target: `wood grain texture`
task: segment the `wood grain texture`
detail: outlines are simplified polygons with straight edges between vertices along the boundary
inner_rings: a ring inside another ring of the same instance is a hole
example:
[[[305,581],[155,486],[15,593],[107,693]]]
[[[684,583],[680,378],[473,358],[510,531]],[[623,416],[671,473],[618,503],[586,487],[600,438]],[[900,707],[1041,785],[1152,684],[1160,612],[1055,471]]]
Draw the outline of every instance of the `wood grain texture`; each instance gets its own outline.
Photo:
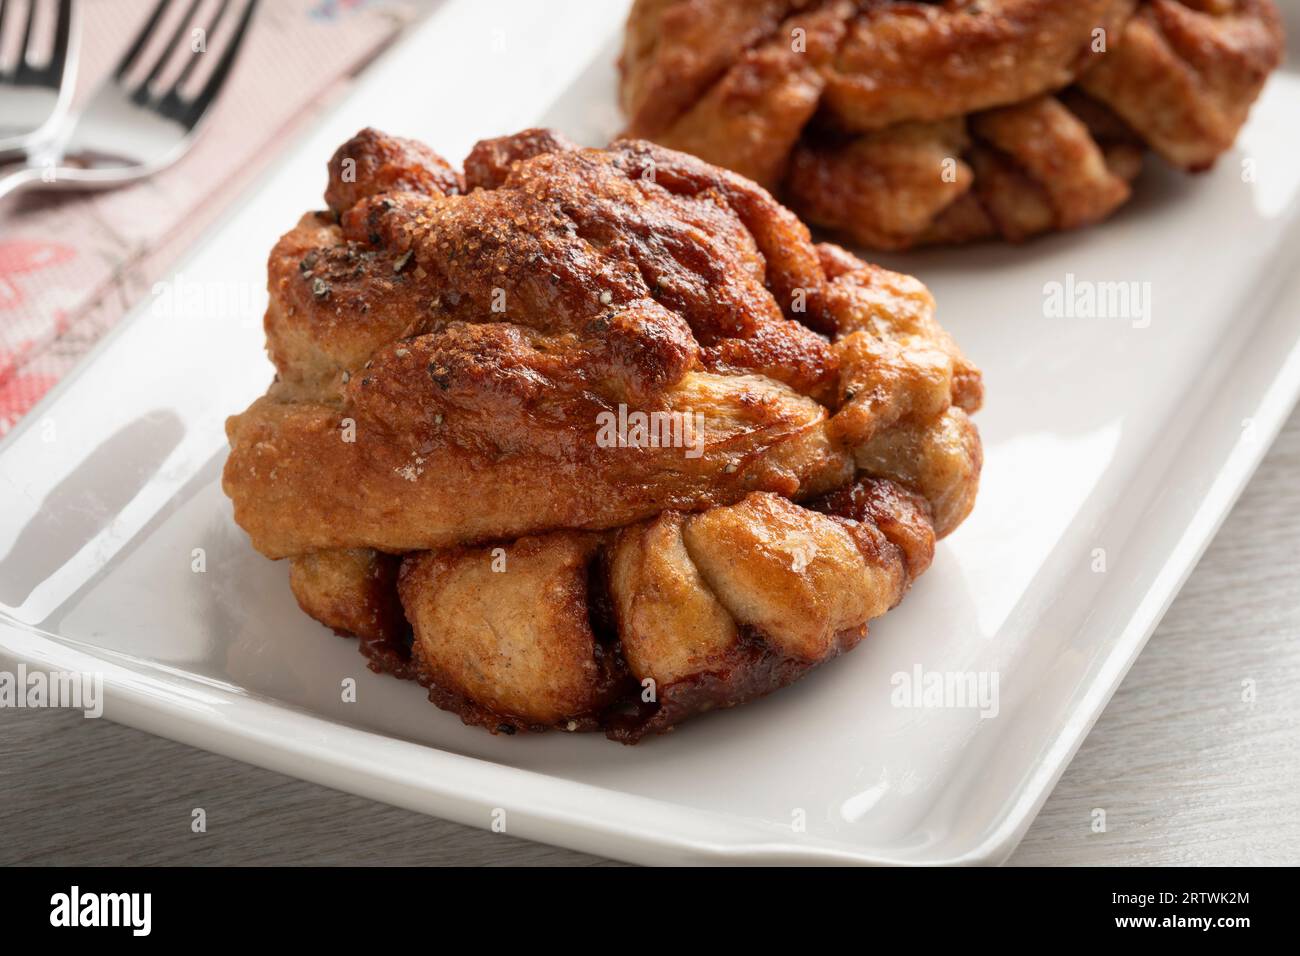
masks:
[[[1300,485],[1300,413],[1295,414],[1202,561],[1074,760],[1011,860],[1013,864],[1300,864]],[[69,712],[0,711],[0,864],[317,864],[602,865],[608,861],[437,820],[285,777],[103,721],[89,721]],[[208,832],[190,832],[191,810],[199,806],[207,812]],[[1106,832],[1093,832],[1094,809],[1106,810]],[[1243,681],[1255,681],[1254,704],[1242,701]]]

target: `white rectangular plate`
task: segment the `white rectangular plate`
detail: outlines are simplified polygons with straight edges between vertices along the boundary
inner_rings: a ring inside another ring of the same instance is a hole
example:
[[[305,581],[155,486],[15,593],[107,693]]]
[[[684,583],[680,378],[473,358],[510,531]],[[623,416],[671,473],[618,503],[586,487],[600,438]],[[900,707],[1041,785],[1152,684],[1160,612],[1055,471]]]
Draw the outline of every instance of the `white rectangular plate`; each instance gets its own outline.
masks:
[[[174,294],[145,304],[9,435],[0,450],[0,662],[103,672],[111,719],[361,795],[483,827],[503,808],[508,833],[638,862],[997,862],[1010,853],[1257,464],[1300,391],[1300,123],[1300,77],[1288,69],[1273,78],[1236,150],[1207,175],[1186,178],[1150,164],[1131,205],[1106,225],[1017,247],[990,245],[896,258],[886,263],[921,276],[937,295],[941,319],[985,372],[989,403],[978,417],[987,455],[981,498],[971,520],[940,547],[933,568],[858,650],[766,700],[690,722],[673,735],[626,749],[595,735],[492,737],[429,705],[419,687],[369,673],[356,649],[300,614],[288,589],[286,568],[254,554],[219,488],[224,416],[245,406],[269,381],[260,328],[266,251],[305,209],[321,207],[327,156],[364,124],[424,140],[455,161],[479,138],[548,123],[595,144],[618,131],[613,75],[623,3],[479,3],[451,0],[365,74],[350,97],[301,142],[168,281]],[[987,720],[974,711],[891,707],[892,675],[925,671],[998,673],[1001,709]],[[1148,283],[1151,320],[1047,318],[1043,287],[1067,279]],[[340,682],[357,678],[358,702],[341,701]],[[205,549],[206,572],[192,571],[193,549]]]

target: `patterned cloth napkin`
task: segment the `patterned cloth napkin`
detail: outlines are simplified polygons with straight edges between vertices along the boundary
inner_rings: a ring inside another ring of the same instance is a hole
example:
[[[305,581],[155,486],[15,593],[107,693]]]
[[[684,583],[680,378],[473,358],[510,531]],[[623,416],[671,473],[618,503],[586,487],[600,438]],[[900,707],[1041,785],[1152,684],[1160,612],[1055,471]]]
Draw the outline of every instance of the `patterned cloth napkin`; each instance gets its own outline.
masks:
[[[276,0],[261,5],[232,77],[193,149],[178,164],[136,186],[94,195],[35,193],[9,199],[0,209],[0,435],[8,431],[132,305],[147,295],[152,283],[208,227],[232,198],[276,156],[277,145],[289,142],[296,129],[339,93],[347,81],[408,24],[433,5],[434,0]],[[83,99],[115,63],[154,5],[153,0],[89,0],[83,3],[82,47],[77,96]]]

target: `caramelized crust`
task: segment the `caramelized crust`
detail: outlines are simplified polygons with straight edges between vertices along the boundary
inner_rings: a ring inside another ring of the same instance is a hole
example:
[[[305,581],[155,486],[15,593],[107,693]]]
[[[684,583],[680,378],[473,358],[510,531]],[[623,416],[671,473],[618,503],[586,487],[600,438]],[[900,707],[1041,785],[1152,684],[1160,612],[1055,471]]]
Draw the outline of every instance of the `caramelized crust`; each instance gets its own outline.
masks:
[[[847,0],[838,0],[813,7],[787,20],[770,39],[741,54],[728,71],[685,112],[653,134],[653,139],[664,146],[700,155],[772,189],[780,182],[789,156],[802,131],[818,107],[825,84],[823,70],[843,38],[846,21],[854,6]],[[628,134],[643,135],[634,124]]]
[[[382,193],[408,191],[429,195],[448,195],[466,191],[462,175],[425,145],[412,140],[389,136],[367,127],[342,146],[329,161],[329,184],[324,195],[327,205],[338,216],[364,199]]]
[[[759,697],[856,645],[866,634],[868,621],[893,607],[932,557],[934,544],[924,501],[889,482],[866,480],[805,508],[770,493],[754,493],[739,503],[692,515],[670,512],[619,532],[606,554],[607,578],[601,569],[601,537],[567,532],[517,540],[505,546],[425,552],[405,559],[398,591],[415,631],[412,666],[435,703],[495,732],[606,728],[611,737],[627,742],[670,729],[686,716]]]
[[[866,246],[897,250],[934,242],[960,242],[997,236],[1019,242],[1042,233],[1082,227],[1106,218],[1131,196],[1129,184],[1141,169],[1141,140],[1102,104],[1073,89],[1065,97],[1044,96],[960,118],[925,124],[904,123],[867,134],[810,141],[799,148],[785,185],[792,204],[807,219]]]
[[[862,246],[892,250],[997,237],[1017,242],[1048,231],[1078,228],[1107,217],[1126,201],[1147,147],[1183,170],[1204,170],[1231,145],[1284,46],[1274,0],[986,0],[752,3],[741,0],[637,0],[628,19],[621,87],[629,133],[682,149],[745,174],[782,193],[799,215]],[[706,15],[734,29],[717,36],[698,19]]]
[[[737,623],[764,635],[782,655],[807,662],[820,661],[844,645],[853,646],[865,633],[865,622],[887,610],[901,593],[903,571],[899,560],[883,567],[869,567],[848,532],[830,518],[774,495],[755,494],[732,506],[714,508],[689,520],[683,533],[687,551],[703,577]]]
[[[618,615],[623,654],[632,673],[639,679],[650,678],[663,688],[699,672],[725,667],[742,639],[739,626],[709,587],[691,557],[682,536],[687,516],[679,512],[665,512],[654,520],[620,530],[611,556],[610,585]]]
[[[378,397],[347,412],[316,404],[285,404],[266,396],[227,424],[232,447],[223,485],[235,503],[235,517],[264,555],[277,558],[328,548],[364,546],[394,553],[523,535],[556,528],[604,529],[621,526],[671,508],[697,508],[737,499],[755,488],[793,495],[815,493],[842,482],[851,472],[851,456],[826,435],[826,409],[767,379],[692,373],[660,402],[659,411],[702,418],[698,458],[686,458],[682,447],[601,447],[598,414],[618,415],[608,406],[578,398],[559,406],[546,403],[523,421],[492,417],[491,408],[448,407],[439,385],[427,404],[413,393],[405,405]],[[443,429],[455,418],[464,431]],[[355,422],[355,440],[348,441],[349,421]],[[484,398],[494,398],[494,382]]]
[[[498,189],[504,184],[515,163],[546,153],[577,151],[577,146],[557,132],[549,129],[530,129],[517,134],[479,141],[464,162],[466,188]]]
[[[653,136],[683,114],[743,53],[769,37],[790,12],[808,4],[792,0],[754,0],[742,4],[726,0],[639,0],[630,11],[626,42],[619,62],[625,81],[621,88],[623,108],[630,119],[629,135],[640,137]]]
[[[960,158],[970,144],[965,124],[960,118],[929,123],[903,122],[869,135],[808,137],[795,148],[785,185],[789,200],[809,222],[835,229],[860,244],[882,249],[905,248],[942,213],[970,190],[974,178],[971,166]]]
[[[476,145],[461,176],[424,147],[367,129],[341,148],[329,165],[331,213],[310,213],[279,241],[269,260],[268,346],[278,377],[265,396],[226,423],[232,449],[222,478],[239,523],[268,557],[291,559],[291,586],[303,610],[333,628],[359,636],[373,668],[422,682],[434,703],[494,732],[602,729],[624,743],[670,729],[687,716],[763,695],[860,642],[870,620],[892,607],[931,560],[935,539],[956,527],[973,502],[980,464],[979,437],[965,416],[982,402],[981,376],[934,319],[934,300],[917,280],[868,265],[839,247],[813,244],[803,223],[746,178],[644,141],[621,141],[607,150],[579,149],[550,131],[534,130]]]
[[[1125,26],[1112,55],[1101,58],[1079,81],[1083,90],[1112,109],[1169,163],[1190,171],[1204,170],[1232,145],[1268,75],[1280,64],[1284,42],[1280,14],[1271,0],[1149,0]]]
[[[447,697],[464,702],[457,708],[466,721],[495,729],[561,726],[582,720],[585,725],[611,702],[619,682],[617,658],[598,643],[589,620],[588,569],[600,540],[596,536],[558,531],[548,536],[523,538],[501,548],[454,549],[413,555],[403,562],[399,592],[415,633],[413,660],[424,681]]]
[[[224,476],[239,521],[262,552],[274,558],[331,548],[364,547],[395,553],[569,528],[612,529],[672,508],[702,508],[764,489],[791,497],[815,494],[847,479],[853,442],[866,432],[832,424],[832,413],[871,356],[843,340],[857,320],[849,299],[885,297],[870,333],[894,358],[871,373],[873,384],[895,391],[874,402],[899,418],[907,391],[969,381],[969,367],[932,319],[900,307],[896,290],[870,287],[851,273],[830,278],[804,227],[751,182],[644,142],[619,144],[611,151],[577,150],[533,130],[518,147],[499,141],[477,149],[477,157],[519,155],[500,189],[432,197],[408,191],[370,195],[344,214],[342,229],[308,216],[272,253],[268,340],[280,379],[267,396],[228,424],[233,449]],[[619,448],[601,442],[602,422],[618,415],[623,410],[701,418],[694,457],[666,447]],[[368,145],[390,155],[379,134],[369,131],[343,147],[350,155]]]
[[[1023,100],[1066,86],[1092,59],[1093,31],[1124,20],[1135,6],[1135,0],[983,0],[932,4],[909,2],[872,3],[854,21],[828,73],[825,107],[844,129],[862,131],[881,129],[898,122],[940,120]]]
[[[925,422],[909,422],[897,428],[880,433],[858,447],[855,454],[856,464],[861,473],[890,480],[916,492],[928,502],[934,534],[941,538],[950,533],[968,516],[973,507],[982,463],[982,448],[977,430],[965,411],[954,405],[936,419]]]
[[[935,540],[924,500],[887,481],[865,479],[803,507],[769,494],[753,494],[737,504],[690,516],[668,512],[650,523],[621,531],[613,549],[609,583],[625,660],[644,691],[637,705],[607,720],[607,734],[626,743],[670,729],[680,720],[703,711],[733,706],[775,690],[857,644],[866,634],[868,621],[894,606],[932,558]]]
[[[368,641],[402,643],[409,629],[396,595],[396,585],[400,560],[361,547],[305,554],[292,558],[290,565],[290,586],[302,610],[310,616],[339,632],[353,635]]]

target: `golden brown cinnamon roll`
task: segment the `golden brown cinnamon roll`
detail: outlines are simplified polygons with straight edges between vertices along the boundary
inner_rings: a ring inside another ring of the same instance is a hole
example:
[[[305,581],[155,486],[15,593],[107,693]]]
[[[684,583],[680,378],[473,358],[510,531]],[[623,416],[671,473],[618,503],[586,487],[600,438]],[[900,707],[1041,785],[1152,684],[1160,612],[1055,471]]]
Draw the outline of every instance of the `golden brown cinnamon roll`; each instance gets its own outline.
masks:
[[[1097,222],[1125,203],[1147,148],[1182,170],[1203,170],[1230,147],[1270,72],[1279,64],[1284,40],[1274,0],[949,0],[942,2],[819,0],[637,0],[629,16],[622,65],[621,95],[630,134],[684,150],[749,176],[782,196],[801,217],[865,247],[891,250],[996,237],[1014,241]]]
[[[265,395],[226,425],[232,448],[222,481],[240,523],[262,554],[292,561],[291,586],[304,611],[337,631],[358,635],[373,667],[424,683],[435,703],[495,732],[601,729],[625,743],[669,729],[686,716],[761,696],[855,645],[931,563],[936,539],[954,530],[972,508],[982,456],[971,414],[982,402],[981,376],[934,319],[934,302],[921,284],[810,240],[806,227],[751,180],[641,140],[582,150],[547,130],[479,143],[461,174],[423,146],[365,129],[330,160],[329,212],[309,213],[272,250],[266,331],[278,378]]]

